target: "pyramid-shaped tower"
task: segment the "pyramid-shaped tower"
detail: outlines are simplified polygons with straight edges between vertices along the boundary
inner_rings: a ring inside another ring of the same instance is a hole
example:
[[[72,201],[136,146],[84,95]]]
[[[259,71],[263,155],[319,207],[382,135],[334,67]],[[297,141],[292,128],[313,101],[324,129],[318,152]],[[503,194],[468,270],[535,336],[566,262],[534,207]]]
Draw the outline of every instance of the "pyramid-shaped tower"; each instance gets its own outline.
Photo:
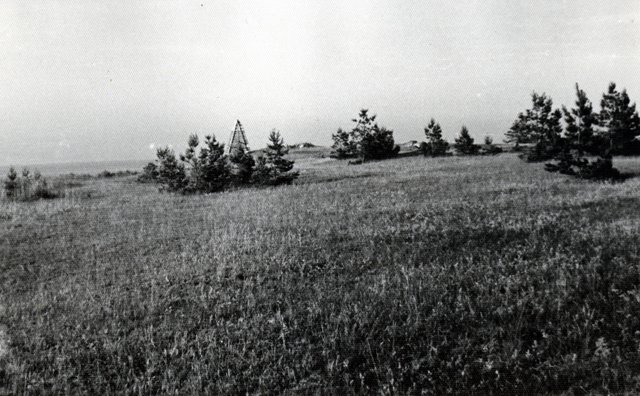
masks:
[[[240,150],[244,150],[244,152],[249,152],[248,142],[242,125],[238,119],[234,131],[233,131],[227,147],[227,154],[232,154]]]

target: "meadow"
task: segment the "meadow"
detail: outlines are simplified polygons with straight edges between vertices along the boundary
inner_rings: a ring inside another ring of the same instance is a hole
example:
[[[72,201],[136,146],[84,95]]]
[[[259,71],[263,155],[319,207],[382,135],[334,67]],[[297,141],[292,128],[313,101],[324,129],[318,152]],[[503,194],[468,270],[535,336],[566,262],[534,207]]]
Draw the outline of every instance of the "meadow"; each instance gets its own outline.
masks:
[[[431,394],[640,393],[640,176],[640,158],[616,159],[615,166],[630,177],[623,183],[593,183],[543,171],[543,166],[521,162],[513,153],[492,157],[401,158],[352,166],[308,152],[295,157],[302,176],[291,186],[188,196],[159,193],[156,185],[136,183],[135,177],[84,180],[60,199],[22,203],[0,201],[0,393],[181,394],[384,394],[427,393]]]

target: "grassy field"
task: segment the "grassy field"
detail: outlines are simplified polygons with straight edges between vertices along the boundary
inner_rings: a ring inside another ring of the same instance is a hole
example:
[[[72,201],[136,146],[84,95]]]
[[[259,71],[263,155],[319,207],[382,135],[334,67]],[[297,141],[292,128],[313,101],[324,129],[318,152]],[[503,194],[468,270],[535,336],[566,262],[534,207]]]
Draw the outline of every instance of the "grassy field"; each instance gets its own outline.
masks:
[[[617,184],[589,183],[545,172],[540,165],[525,164],[510,153],[496,157],[404,158],[353,166],[314,154],[308,158],[297,154],[302,173],[298,184],[270,189],[252,189],[202,196],[179,196],[159,193],[154,185],[136,183],[134,178],[94,179],[68,191],[64,199],[26,203],[0,203],[0,393],[124,393],[161,394],[318,393],[541,393],[640,392],[640,176]],[[640,158],[615,161],[621,171],[640,174]]]

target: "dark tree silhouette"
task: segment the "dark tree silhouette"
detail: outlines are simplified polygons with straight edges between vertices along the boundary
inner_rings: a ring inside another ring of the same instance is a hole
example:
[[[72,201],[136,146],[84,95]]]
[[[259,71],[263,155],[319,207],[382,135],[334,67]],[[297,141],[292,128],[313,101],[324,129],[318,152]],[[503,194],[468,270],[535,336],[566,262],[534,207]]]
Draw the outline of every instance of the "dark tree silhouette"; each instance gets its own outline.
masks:
[[[640,133],[640,118],[637,113],[635,103],[632,104],[625,88],[621,92],[617,91],[616,84],[612,82],[609,86],[607,92],[603,94],[601,102],[601,109],[599,117],[600,124],[604,129],[603,133],[608,140],[611,154],[640,154],[640,141],[636,140]]]
[[[437,123],[432,117],[430,121],[424,130],[427,141],[422,146],[421,144],[421,149],[424,155],[433,156],[439,156],[446,155],[448,151],[449,147],[449,143],[443,139],[442,134],[442,129],[439,123]]]
[[[462,126],[459,137],[455,139],[454,148],[458,154],[465,155],[473,155],[478,154],[479,148],[474,142],[474,140],[471,136],[466,126]]]

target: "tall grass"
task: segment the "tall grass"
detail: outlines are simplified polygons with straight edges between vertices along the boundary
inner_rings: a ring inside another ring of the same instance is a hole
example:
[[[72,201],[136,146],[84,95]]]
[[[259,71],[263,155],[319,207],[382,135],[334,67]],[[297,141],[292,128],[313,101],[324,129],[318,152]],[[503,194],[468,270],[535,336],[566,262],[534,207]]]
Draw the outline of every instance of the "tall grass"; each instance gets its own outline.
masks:
[[[92,180],[64,199],[28,204],[0,202],[0,302],[0,326],[6,326],[7,351],[0,359],[0,390],[10,393],[321,393],[457,393],[640,392],[640,247],[639,178],[619,184],[592,184],[549,174],[510,155],[488,158],[405,158],[350,167],[340,162],[307,161],[296,185],[272,189],[246,190],[192,197],[159,194],[154,186],[137,184],[131,179]],[[630,172],[640,170],[640,161],[628,159],[617,166]]]

